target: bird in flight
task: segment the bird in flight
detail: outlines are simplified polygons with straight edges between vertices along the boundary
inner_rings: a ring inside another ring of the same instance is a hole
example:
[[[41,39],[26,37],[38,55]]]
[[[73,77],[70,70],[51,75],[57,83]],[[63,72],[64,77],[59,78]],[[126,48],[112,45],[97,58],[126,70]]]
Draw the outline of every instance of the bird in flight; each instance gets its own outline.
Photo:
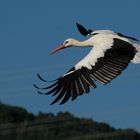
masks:
[[[77,97],[82,95],[85,93],[89,93],[91,88],[96,88],[96,82],[98,82],[104,85],[108,84],[111,81],[119,75],[120,75],[123,70],[127,67],[130,62],[133,63],[140,63],[140,44],[137,44],[138,40],[132,37],[126,36],[120,33],[117,33],[110,30],[97,30],[93,31],[89,29],[90,30],[88,30],[80,24],[76,23],[78,29],[80,33],[84,36],[89,36],[89,39],[88,39],[84,41],[79,41],[75,39],[71,38],[65,40],[64,43],[57,48],[52,51],[51,54],[53,54],[60,50],[74,46],[83,48],[84,47],[91,47],[91,51],[79,62],[67,72],[66,73],[55,80],[54,80],[52,84],[46,87],[42,88],[41,88],[34,84],[34,87],[38,89],[38,93],[40,94],[56,96],[55,100],[50,104],[52,105],[60,100],[61,100],[60,104],[64,104],[65,103],[71,98],[72,101],[76,99]],[[45,82],[49,82],[45,80],[38,74],[37,74],[40,80],[44,81]],[[47,92],[41,92],[41,90],[47,90]]]

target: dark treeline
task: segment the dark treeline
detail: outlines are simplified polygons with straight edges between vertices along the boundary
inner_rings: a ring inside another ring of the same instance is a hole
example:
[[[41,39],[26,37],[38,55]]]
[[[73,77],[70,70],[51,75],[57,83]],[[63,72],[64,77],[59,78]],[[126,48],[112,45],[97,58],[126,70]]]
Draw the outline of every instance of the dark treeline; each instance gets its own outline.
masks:
[[[57,114],[49,113],[43,113],[41,112],[36,115],[32,113],[27,112],[27,110],[23,108],[14,106],[7,105],[2,103],[0,103],[0,140],[53,140],[63,140],[61,139],[70,140],[140,140],[140,133],[132,129],[116,129],[105,123],[99,123],[91,119],[80,118],[76,117],[70,113],[68,112],[58,112]]]

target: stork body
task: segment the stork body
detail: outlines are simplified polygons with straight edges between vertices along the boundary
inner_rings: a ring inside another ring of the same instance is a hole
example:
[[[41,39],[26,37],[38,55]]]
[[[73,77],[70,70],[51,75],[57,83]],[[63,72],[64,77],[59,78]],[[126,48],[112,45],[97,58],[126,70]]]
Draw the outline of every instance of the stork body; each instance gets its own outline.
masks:
[[[84,93],[88,93],[90,90],[90,88],[96,88],[96,81],[97,81],[103,84],[107,84],[108,83],[115,78],[127,67],[130,62],[135,63],[140,63],[140,45],[136,43],[137,39],[130,37],[125,36],[119,33],[116,33],[112,31],[108,30],[97,30],[99,31],[86,30],[82,25],[78,24],[77,25],[79,30],[81,34],[86,36],[89,35],[91,36],[88,40],[84,41],[80,41],[73,39],[68,39],[64,41],[65,42],[53,51],[50,53],[52,54],[62,49],[67,48],[72,46],[83,47],[92,47],[92,48],[88,55],[67,72],[56,80],[53,84],[45,88],[39,88],[38,86],[34,85],[37,89],[41,90],[46,89],[50,91],[43,93],[39,91],[38,92],[38,93],[43,94],[52,94],[53,96],[57,95],[56,99],[50,104],[52,104],[56,103],[56,102],[62,98],[63,98],[60,104],[63,104],[67,102],[70,97],[73,100],[77,99],[76,98]],[[43,79],[42,79],[39,74],[38,76],[42,81],[48,82]]]

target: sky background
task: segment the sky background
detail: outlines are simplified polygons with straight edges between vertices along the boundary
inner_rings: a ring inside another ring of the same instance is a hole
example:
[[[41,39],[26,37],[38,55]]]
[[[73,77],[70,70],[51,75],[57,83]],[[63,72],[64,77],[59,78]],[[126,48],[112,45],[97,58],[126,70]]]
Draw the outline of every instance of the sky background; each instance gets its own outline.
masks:
[[[58,105],[50,106],[50,102],[54,99],[50,96],[42,96],[38,94],[32,85],[34,83],[41,86],[46,86],[37,78],[36,73],[40,73],[45,78],[52,80],[63,74],[68,70],[88,53],[90,49],[88,48],[83,49],[73,48],[69,48],[50,56],[49,53],[67,38],[72,37],[81,40],[87,39],[87,37],[83,37],[77,30],[75,23],[78,22],[90,29],[109,29],[140,39],[140,0],[115,0],[117,1],[109,0],[68,0],[70,1],[62,0],[57,1],[55,0],[23,0],[25,1],[17,0],[5,0],[0,2],[0,63],[0,100],[4,103],[25,107],[29,112],[38,113],[39,111],[46,112],[52,112],[56,113],[59,111],[68,111],[78,116],[92,118],[97,121],[101,122],[105,122],[117,128],[133,128],[140,131],[140,65],[130,64],[128,68],[123,72],[124,73],[109,84],[105,86],[98,84],[98,89],[90,91],[90,94],[81,96],[74,102],[69,101],[69,102],[62,106]]]

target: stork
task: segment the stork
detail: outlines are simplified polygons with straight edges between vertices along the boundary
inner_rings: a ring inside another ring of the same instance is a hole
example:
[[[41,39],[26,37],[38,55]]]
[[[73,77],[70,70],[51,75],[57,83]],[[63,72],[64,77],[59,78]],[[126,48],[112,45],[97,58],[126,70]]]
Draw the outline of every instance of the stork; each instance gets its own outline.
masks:
[[[52,51],[51,54],[53,54],[60,50],[74,46],[79,47],[90,47],[92,48],[85,58],[84,58],[78,63],[63,75],[58,78],[54,80],[52,84],[44,88],[41,88],[34,84],[34,87],[38,89],[38,93],[41,94],[47,95],[51,94],[53,96],[57,96],[53,102],[52,101],[51,105],[57,102],[61,99],[60,105],[61,104],[63,104],[67,102],[70,98],[74,100],[79,96],[83,95],[85,93],[89,93],[91,88],[96,88],[96,82],[98,82],[104,85],[108,84],[111,81],[119,75],[120,75],[123,70],[127,67],[130,62],[133,63],[140,63],[140,46],[137,39],[123,35],[124,34],[114,32],[110,30],[94,30],[96,31],[88,30],[77,22],[77,27],[80,33],[85,36],[90,36],[90,38],[84,41],[79,41],[75,39],[71,38],[65,40],[64,43],[57,48]],[[49,82],[45,80],[38,74],[37,74],[39,78],[40,79],[45,82]],[[45,93],[41,92],[41,90],[50,90]]]

